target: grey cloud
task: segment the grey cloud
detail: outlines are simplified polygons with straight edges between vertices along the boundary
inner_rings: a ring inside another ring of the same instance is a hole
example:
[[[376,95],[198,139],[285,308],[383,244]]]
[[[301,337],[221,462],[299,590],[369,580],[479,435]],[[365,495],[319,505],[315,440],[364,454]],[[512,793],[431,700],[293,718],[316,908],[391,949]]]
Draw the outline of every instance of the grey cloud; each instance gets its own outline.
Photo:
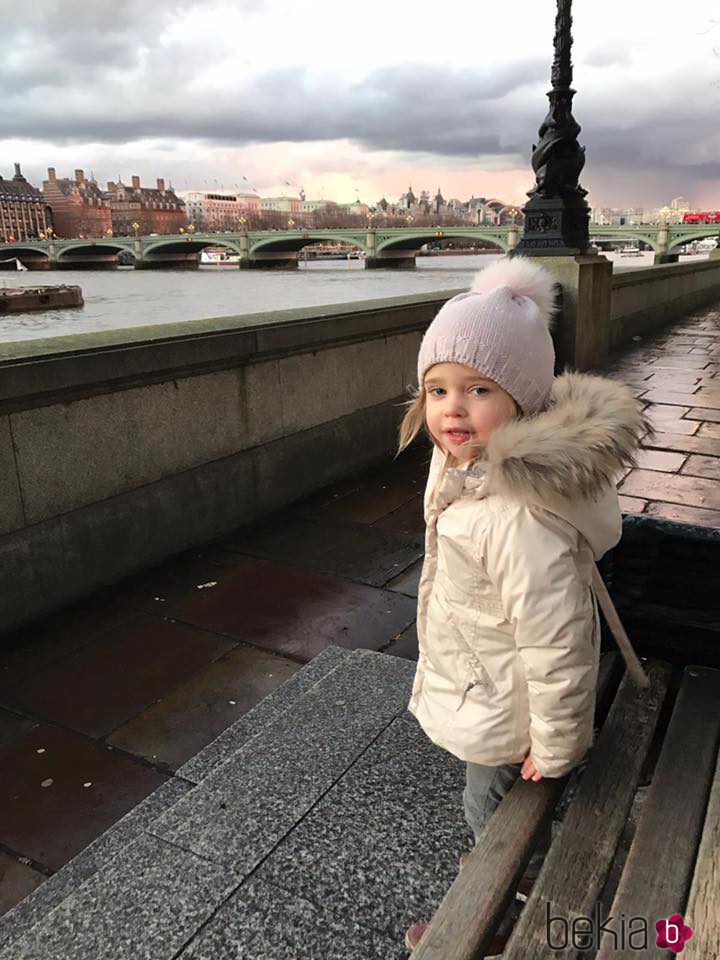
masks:
[[[60,145],[94,143],[112,145],[150,138],[181,147],[184,140],[200,140],[216,146],[349,139],[371,149],[458,158],[493,156],[514,159],[519,167],[527,163],[548,103],[544,95],[549,85],[549,55],[530,55],[491,70],[483,64],[450,70],[437,65],[407,63],[375,70],[361,83],[294,66],[250,76],[239,69],[229,73],[225,89],[211,95],[198,93],[194,86],[209,62],[221,64],[225,47],[220,37],[216,58],[180,56],[178,49],[158,43],[163,27],[198,5],[190,0],[125,0],[120,4],[74,0],[26,4],[22,18],[16,15],[16,0],[0,0],[0,20],[6,27],[3,46],[13,53],[0,61],[0,127],[5,138],[22,138]],[[575,114],[583,129],[580,141],[587,146],[588,164],[584,175],[597,182],[601,168],[635,178],[652,170],[664,178],[697,181],[719,176],[718,163],[704,159],[694,148],[704,129],[711,135],[716,128],[717,91],[709,86],[702,112],[687,116],[686,90],[678,86],[673,103],[657,107],[657,116],[626,129],[626,114],[645,91],[629,89],[627,103],[618,106],[618,124],[601,120],[576,97]],[[598,44],[583,61],[597,67],[616,67],[626,57],[621,48]],[[234,1],[247,14],[262,12],[263,0]]]

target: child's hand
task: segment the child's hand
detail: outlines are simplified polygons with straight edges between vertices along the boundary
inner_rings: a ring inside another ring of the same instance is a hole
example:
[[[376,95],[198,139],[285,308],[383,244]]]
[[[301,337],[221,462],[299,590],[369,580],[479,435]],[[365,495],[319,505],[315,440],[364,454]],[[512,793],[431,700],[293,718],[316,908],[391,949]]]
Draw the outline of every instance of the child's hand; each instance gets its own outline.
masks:
[[[538,781],[542,779],[542,775],[536,768],[528,752],[524,760],[521,770],[521,775],[525,780],[530,779],[534,781]]]

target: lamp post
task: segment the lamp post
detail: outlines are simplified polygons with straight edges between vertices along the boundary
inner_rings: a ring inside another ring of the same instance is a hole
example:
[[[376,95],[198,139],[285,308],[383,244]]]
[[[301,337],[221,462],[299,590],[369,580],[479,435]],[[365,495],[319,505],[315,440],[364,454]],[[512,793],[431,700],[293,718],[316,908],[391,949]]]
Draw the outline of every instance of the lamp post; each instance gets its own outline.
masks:
[[[139,223],[137,222],[133,222],[132,225],[134,231],[134,235],[137,240],[138,235]]]
[[[539,130],[539,141],[533,148],[532,165],[536,178],[534,187],[528,192],[529,200],[523,209],[525,216],[524,233],[514,252],[535,256],[571,256],[589,252],[589,208],[585,198],[587,192],[578,183],[585,161],[584,148],[579,145],[577,137],[581,129],[572,115],[572,99],[575,92],[572,88],[571,35],[571,0],[557,0],[554,43],[554,58],[551,71],[552,88],[547,94],[550,104],[549,110]]]

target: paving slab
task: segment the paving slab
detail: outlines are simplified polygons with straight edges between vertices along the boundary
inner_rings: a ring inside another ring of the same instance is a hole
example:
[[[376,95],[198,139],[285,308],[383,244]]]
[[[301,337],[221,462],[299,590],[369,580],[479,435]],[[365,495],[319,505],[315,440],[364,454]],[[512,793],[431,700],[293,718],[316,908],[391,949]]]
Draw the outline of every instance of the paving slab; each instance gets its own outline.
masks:
[[[220,909],[207,925],[178,956],[178,960],[294,960],[404,960],[409,953],[401,939],[390,937],[352,921],[345,915],[333,910],[331,904],[315,903],[254,877],[243,884]]]
[[[399,658],[388,657],[366,651],[353,651],[338,667],[308,689],[296,703],[273,720],[220,767],[211,773],[189,794],[152,825],[152,832],[164,840],[247,875],[296,824],[406,705],[412,685],[413,665]]]
[[[706,370],[711,365],[706,358],[700,358],[696,356],[684,355],[678,355],[672,352],[666,353],[663,347],[661,349],[661,356],[654,360],[651,365],[653,372],[658,370],[679,368],[687,370]]]
[[[399,533],[406,536],[424,536],[425,530],[425,525],[423,507],[423,496],[421,495],[413,498],[398,509],[376,521],[373,525],[386,531]]]
[[[718,428],[718,434],[715,438],[711,434],[703,432],[708,425],[703,425],[694,436],[686,436],[659,432],[652,441],[646,438],[644,442],[644,452],[651,450],[665,450],[701,454],[711,456],[720,457],[720,424]]]
[[[25,863],[18,860],[0,851],[0,915],[6,913],[20,901],[28,896],[46,880],[46,876]]]
[[[418,643],[416,623],[415,622],[400,634],[385,648],[383,652],[390,655],[397,656],[416,663],[418,658]]]
[[[638,468],[666,472],[675,472],[679,470],[687,459],[687,455],[683,453],[654,449],[642,449],[638,452],[637,459],[637,464]]]
[[[191,789],[192,784],[177,778],[172,778],[161,785],[85,848],[59,871],[52,875],[29,896],[24,899],[12,910],[0,918],[0,946],[10,944],[26,933],[47,914],[141,835],[148,824]]]
[[[155,960],[172,960],[195,932],[213,913],[240,882],[233,872],[144,833],[140,838],[122,850],[114,860],[80,886],[15,942],[0,948],[0,960]]]
[[[274,519],[255,531],[231,536],[223,544],[225,548],[275,561],[304,565],[318,572],[345,578],[372,586],[383,586],[387,581],[419,558],[424,551],[424,538],[420,535],[409,536],[383,530],[379,527],[360,524],[333,524],[286,515]]]
[[[420,469],[414,462],[409,463],[398,463],[392,473],[382,476],[377,473],[373,478],[344,496],[330,499],[323,503],[316,500],[311,504],[301,503],[293,511],[297,516],[310,517],[331,521],[339,519],[359,523],[371,524],[386,516],[416,497],[423,488],[423,479],[420,475]]]
[[[712,509],[720,509],[720,485],[717,481],[675,474],[670,474],[647,470],[632,470],[619,487],[619,492],[623,494],[653,500],[659,500]]]
[[[301,668],[300,663],[251,647],[237,647],[172,691],[160,701],[116,730],[106,741],[113,746],[144,758],[152,763],[174,771],[216,738],[234,722]]]
[[[102,590],[96,595],[85,599],[38,622],[3,636],[0,640],[0,687],[9,688],[48,665],[62,662],[70,655],[109,630],[130,621],[134,617],[134,612],[116,601],[114,590]]]
[[[36,725],[36,721],[28,717],[0,708],[0,752],[6,747],[13,744],[22,738]]]
[[[273,720],[294,705],[306,691],[337,667],[349,654],[348,650],[333,644],[329,646],[279,687],[261,701],[250,711],[230,726],[211,743],[178,770],[178,775],[197,784],[237,752]]]
[[[165,563],[121,581],[118,585],[118,602],[155,615],[172,617],[171,608],[180,601],[211,587],[207,584],[220,583],[260,561],[255,558],[224,551],[210,556],[206,555],[172,558]]]
[[[707,456],[694,454],[688,457],[679,473],[698,477],[702,477],[720,482],[720,457],[716,456]]]
[[[418,594],[419,583],[421,576],[424,563],[424,558],[417,561],[410,567],[402,573],[388,582],[387,586],[389,590],[393,590],[403,594],[417,598]]]
[[[653,501],[648,504],[644,512],[652,516],[672,521],[710,527],[720,527],[720,510],[714,510],[657,501]]]
[[[189,599],[172,607],[172,615],[178,620],[305,662],[309,661],[331,643],[353,648],[360,647],[379,649],[414,618],[417,606],[411,599],[389,590],[380,590],[336,576],[325,575],[288,564],[264,560]]]
[[[687,419],[692,420],[696,420],[716,422],[720,423],[720,409],[705,407],[693,407],[686,414]]]
[[[167,779],[167,775],[143,763],[74,732],[40,722],[21,738],[0,752],[0,766],[4,773],[0,790],[0,842],[3,848],[28,858],[36,865],[47,870],[57,870],[83,848]]]
[[[645,411],[647,416],[657,431],[664,432],[673,433],[677,435],[693,435],[697,432],[700,425],[697,421],[689,420],[679,416],[669,416],[663,413],[656,415],[652,407]],[[674,408],[679,410],[684,408]]]
[[[105,736],[163,696],[193,673],[219,657],[236,644],[234,640],[190,626],[137,612],[133,618],[109,630],[59,663],[49,665],[19,684],[10,685],[6,677],[0,678],[0,700],[6,704],[93,737]]]
[[[646,506],[648,501],[643,499],[619,495],[618,499],[620,507],[622,513],[636,513],[638,514],[644,512]]]

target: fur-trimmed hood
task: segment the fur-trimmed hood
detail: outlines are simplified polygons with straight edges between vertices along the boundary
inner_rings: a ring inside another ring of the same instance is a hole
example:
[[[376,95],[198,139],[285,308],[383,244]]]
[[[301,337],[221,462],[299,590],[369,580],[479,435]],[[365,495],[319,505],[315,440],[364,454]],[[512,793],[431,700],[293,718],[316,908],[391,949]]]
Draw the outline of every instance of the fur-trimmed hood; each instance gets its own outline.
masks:
[[[653,438],[654,430],[629,386],[621,382],[593,374],[566,371],[554,379],[548,408],[537,414],[508,422],[494,430],[479,458],[469,465],[466,476],[480,478],[483,496],[495,495],[530,505],[539,505],[564,518],[583,534],[590,544],[597,560],[617,539],[617,526],[620,521],[616,485],[623,470],[637,465],[636,457],[643,437]]]
[[[516,500],[532,502],[556,499],[595,499],[610,484],[615,484],[621,470],[637,465],[636,458],[642,436],[654,436],[653,427],[642,411],[642,404],[633,395],[631,388],[622,382],[591,374],[567,371],[554,379],[548,408],[538,414],[509,422],[497,428],[490,436],[481,461],[486,473],[486,492],[500,494]]]

